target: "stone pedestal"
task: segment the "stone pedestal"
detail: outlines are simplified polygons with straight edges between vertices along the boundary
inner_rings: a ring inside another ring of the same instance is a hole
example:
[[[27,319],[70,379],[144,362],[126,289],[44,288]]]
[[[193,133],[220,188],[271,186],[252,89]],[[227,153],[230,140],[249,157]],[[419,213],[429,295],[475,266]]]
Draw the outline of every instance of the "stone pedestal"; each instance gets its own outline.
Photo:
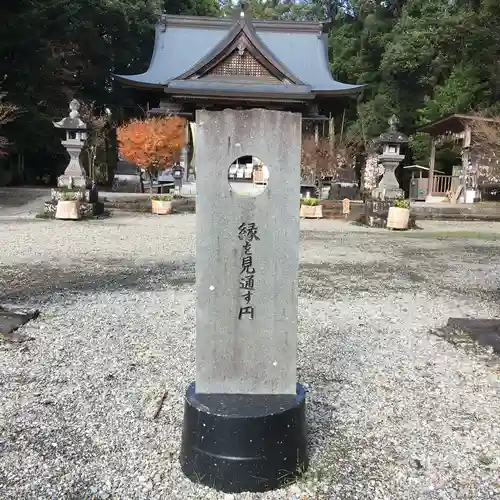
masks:
[[[59,201],[71,199],[80,202],[80,211],[82,218],[91,217],[103,213],[104,209],[104,205],[98,201],[98,193],[96,188],[87,189],[83,188],[77,189],[70,189],[66,187],[62,188],[55,188],[51,190],[51,200],[46,202],[44,208],[44,213],[48,215],[55,215]]]
[[[81,218],[80,206],[80,202],[78,201],[59,200],[57,203],[55,217],[56,219],[71,220],[77,220]]]
[[[74,188],[78,189],[82,188],[87,189],[91,187],[92,183],[91,179],[84,176],[68,176],[66,173],[58,177],[57,183],[58,187],[63,188],[74,189]]]

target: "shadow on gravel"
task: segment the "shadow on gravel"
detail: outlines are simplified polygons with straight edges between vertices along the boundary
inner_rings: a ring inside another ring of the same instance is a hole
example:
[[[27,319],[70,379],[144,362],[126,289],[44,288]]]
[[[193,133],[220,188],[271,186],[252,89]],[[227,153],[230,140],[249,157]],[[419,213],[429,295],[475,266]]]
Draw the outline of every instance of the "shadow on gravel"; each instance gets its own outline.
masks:
[[[430,278],[428,273],[420,272],[403,263],[391,265],[383,262],[366,264],[341,262],[337,264],[323,263],[305,263],[300,266],[299,275],[300,292],[319,299],[328,299],[337,295],[354,294],[365,292],[379,293],[381,287],[387,292],[394,292],[407,291],[408,289],[421,287],[427,284]]]
[[[191,285],[195,283],[194,261],[156,263],[149,265],[136,265],[118,259],[114,260],[96,261],[72,268],[33,265],[0,267],[0,301],[25,300],[37,300],[48,296],[54,293],[95,292],[125,290],[136,290],[141,291],[160,290],[164,285],[179,287]]]

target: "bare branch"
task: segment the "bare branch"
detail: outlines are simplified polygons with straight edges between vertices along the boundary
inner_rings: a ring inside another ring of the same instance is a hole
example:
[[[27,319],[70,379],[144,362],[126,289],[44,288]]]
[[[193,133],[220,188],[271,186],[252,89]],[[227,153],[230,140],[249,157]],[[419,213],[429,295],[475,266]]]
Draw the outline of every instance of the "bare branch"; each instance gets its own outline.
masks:
[[[475,151],[480,157],[480,161],[481,165],[479,165],[482,174],[490,180],[492,180],[500,178],[500,116],[492,119],[482,119],[479,117],[471,122],[472,142]]]
[[[326,177],[336,177],[341,176],[343,172],[351,171],[354,160],[358,150],[359,140],[341,141],[336,136],[333,140],[327,137],[320,137],[317,141],[312,135],[303,137],[301,160],[301,172],[304,177],[313,176],[317,178]]]
[[[4,125],[15,120],[21,113],[18,107],[12,104],[6,103],[0,103],[0,126]]]
[[[13,121],[21,114],[21,110],[15,105],[10,103],[2,102],[1,99],[6,96],[3,94],[0,98],[0,128],[6,124]],[[7,156],[7,148],[10,143],[6,137],[0,136],[0,156]]]

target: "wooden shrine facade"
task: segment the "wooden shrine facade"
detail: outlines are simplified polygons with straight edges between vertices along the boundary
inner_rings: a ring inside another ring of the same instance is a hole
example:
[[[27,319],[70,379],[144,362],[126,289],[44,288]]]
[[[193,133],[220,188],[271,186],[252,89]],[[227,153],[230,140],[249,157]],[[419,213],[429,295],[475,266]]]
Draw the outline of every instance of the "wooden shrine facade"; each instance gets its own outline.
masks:
[[[253,20],[243,6],[234,18],[218,18],[175,16],[162,16],[156,28],[154,50],[149,68],[145,73],[134,75],[114,75],[122,84],[147,95],[147,100],[156,104],[149,110],[150,114],[182,115],[192,122],[196,109],[253,108],[259,107],[300,112],[310,128],[318,130],[318,124],[345,108],[347,101],[358,95],[363,86],[340,83],[332,78],[328,56],[327,24],[316,22],[273,21]]]

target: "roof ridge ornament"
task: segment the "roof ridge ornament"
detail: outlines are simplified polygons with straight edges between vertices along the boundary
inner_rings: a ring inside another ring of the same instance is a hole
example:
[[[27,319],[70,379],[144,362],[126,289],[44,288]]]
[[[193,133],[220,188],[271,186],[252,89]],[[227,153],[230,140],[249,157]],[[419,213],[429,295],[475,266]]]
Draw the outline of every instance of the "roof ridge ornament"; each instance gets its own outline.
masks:
[[[166,12],[163,12],[160,16],[159,25],[162,33],[166,32],[167,26],[167,16]]]
[[[244,41],[242,39],[238,44],[237,46],[238,54],[240,57],[244,55],[246,49],[246,45],[242,42]]]
[[[80,117],[80,113],[79,112],[80,108],[80,104],[78,100],[74,99],[73,98],[69,104],[69,109],[70,111],[69,116],[71,119],[75,119]]]
[[[241,21],[244,22],[251,19],[251,15],[248,4],[247,0],[232,0],[233,9],[232,12],[232,16],[233,20],[237,22]]]
[[[398,117],[394,114],[389,118],[388,122],[389,126],[389,130],[394,132],[397,131],[397,128],[400,122]]]

